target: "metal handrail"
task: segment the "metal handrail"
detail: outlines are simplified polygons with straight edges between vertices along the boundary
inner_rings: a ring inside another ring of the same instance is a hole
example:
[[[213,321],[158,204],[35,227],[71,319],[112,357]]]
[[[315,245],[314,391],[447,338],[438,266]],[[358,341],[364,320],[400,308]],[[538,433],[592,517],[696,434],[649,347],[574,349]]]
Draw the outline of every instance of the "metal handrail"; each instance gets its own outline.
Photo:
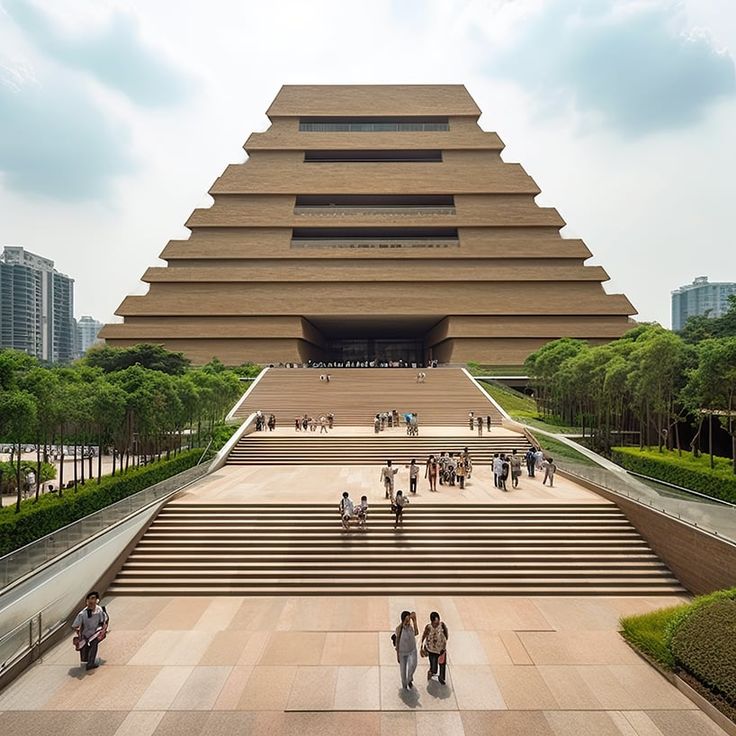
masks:
[[[99,518],[104,514],[109,514],[116,509],[135,506],[136,500],[144,494],[152,495],[157,487],[171,482],[201,465],[199,463],[194,466],[139,491],[94,512],[5,555],[0,558],[0,564],[22,556],[31,557],[34,548],[42,548],[47,544],[53,543],[55,537],[60,536],[65,532],[71,532],[74,527],[87,525],[92,521]],[[40,563],[36,561],[29,569],[18,574],[15,578],[6,580],[0,588],[0,594],[4,593],[8,588],[15,585],[29,574],[40,571],[60,556],[68,553],[80,545],[85,544],[100,534],[118,526],[132,516],[167,497],[181,488],[177,488],[147,502],[141,504],[138,508],[129,511],[103,529],[85,538],[72,543],[64,549],[60,550],[50,558]]]
[[[43,640],[57,631],[66,623],[66,617],[59,619],[44,636],[43,627],[43,614],[61,601],[63,595],[48,604],[0,637],[0,653],[5,643],[11,641],[18,633],[27,628],[29,633],[28,646],[17,650],[0,663],[0,675],[17,660],[42,643]],[[38,625],[34,632],[34,624]]]

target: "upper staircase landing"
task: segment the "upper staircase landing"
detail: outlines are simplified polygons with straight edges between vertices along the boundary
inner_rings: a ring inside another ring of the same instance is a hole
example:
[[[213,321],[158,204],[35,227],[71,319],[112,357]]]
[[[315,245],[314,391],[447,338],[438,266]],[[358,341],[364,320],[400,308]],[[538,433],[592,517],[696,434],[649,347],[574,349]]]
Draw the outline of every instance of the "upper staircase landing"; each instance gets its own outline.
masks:
[[[276,416],[278,425],[293,424],[295,417],[307,414],[316,418],[323,414],[333,412],[338,426],[369,426],[376,413],[396,409],[400,415],[409,412],[417,412],[420,426],[468,426],[468,411],[474,411],[476,415],[491,416],[493,424],[500,425],[502,416],[496,407],[460,368],[410,369],[391,368],[303,369],[271,368],[265,373],[235,412],[236,417],[242,418],[258,410]],[[426,382],[418,383],[416,379],[420,370],[426,374]],[[328,383],[319,379],[323,374],[329,374],[331,379]]]

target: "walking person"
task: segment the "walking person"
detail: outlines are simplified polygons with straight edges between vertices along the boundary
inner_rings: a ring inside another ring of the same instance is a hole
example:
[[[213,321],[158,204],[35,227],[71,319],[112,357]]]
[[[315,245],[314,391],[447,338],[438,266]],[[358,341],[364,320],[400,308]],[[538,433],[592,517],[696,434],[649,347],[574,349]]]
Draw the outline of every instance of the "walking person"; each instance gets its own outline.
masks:
[[[541,448],[537,448],[534,454],[535,462],[535,469],[540,472],[543,468],[544,454]]]
[[[434,455],[430,455],[426,461],[425,472],[425,479],[428,479],[429,485],[429,490],[433,492],[437,492],[437,481],[439,469],[439,464]]]
[[[483,418],[480,416],[478,416],[476,422],[477,427],[478,437],[482,437],[483,435]]]
[[[346,490],[342,495],[339,505],[339,509],[341,516],[342,527],[346,530],[348,530],[350,525],[350,521],[354,513],[354,505],[352,501],[349,497],[349,494]]]
[[[493,457],[492,464],[492,470],[494,478],[494,485],[496,488],[500,488],[500,476],[502,468],[502,462],[499,453],[495,453]]]
[[[446,465],[447,477],[447,483],[451,486],[455,486],[456,474],[456,470],[457,464],[453,453],[449,453]]]
[[[360,503],[355,509],[355,516],[357,520],[359,528],[365,530],[367,521],[368,503],[367,496],[363,495]]]
[[[406,466],[409,470],[409,490],[412,494],[416,494],[417,490],[417,480],[419,472],[419,467],[416,463],[416,459],[412,459],[410,465]]]
[[[395,498],[392,502],[392,510],[395,515],[395,528],[397,528],[399,524],[403,524],[403,511],[405,506],[409,504],[409,498],[404,495],[402,490],[397,490]]]
[[[439,473],[439,483],[444,486],[447,474],[447,453],[443,451],[440,455],[438,459]]]
[[[500,486],[503,491],[508,491],[506,483],[509,478],[510,474],[510,465],[509,458],[505,454],[501,454],[501,465],[500,482]]]
[[[512,481],[512,488],[518,488],[519,477],[521,476],[521,457],[517,454],[517,450],[513,448],[512,453],[510,460],[510,464]]]
[[[557,467],[552,458],[550,457],[543,462],[543,468],[545,472],[543,483],[544,486],[548,480],[551,489],[553,485],[554,476],[557,470]]]
[[[471,411],[469,411],[468,416],[469,427],[471,431],[474,429],[474,413],[471,409]]]
[[[472,473],[472,459],[468,447],[465,447],[462,453],[461,452],[461,457],[465,465],[465,474],[466,480],[470,480]]]
[[[525,455],[525,460],[527,469],[528,477],[535,478],[535,452],[533,447],[530,447],[527,451]]]
[[[491,432],[492,424],[491,416],[487,414],[486,418],[487,428],[487,432],[489,433]]]
[[[323,415],[319,417],[320,430],[320,434],[324,433],[328,433],[328,428],[327,430],[328,422],[327,417]]]
[[[399,469],[392,467],[392,460],[387,460],[386,465],[381,470],[380,479],[384,486],[386,500],[389,499],[393,502],[394,496],[394,479]]]
[[[379,435],[380,431],[380,415],[376,414],[374,418],[374,433]]]
[[[430,622],[425,626],[421,640],[422,651],[429,657],[429,667],[426,679],[431,680],[433,676],[438,674],[438,681],[443,686],[446,681],[446,674],[447,642],[449,638],[449,633],[446,625],[441,620],[439,613],[435,611],[430,614]]]
[[[467,469],[466,463],[463,457],[461,455],[457,461],[455,468],[455,475],[457,479],[460,489],[464,489]]]
[[[413,678],[417,665],[417,655],[416,638],[419,633],[417,625],[415,612],[401,611],[401,622],[391,637],[397,654],[397,660],[399,664],[402,687],[407,690],[413,688]]]
[[[334,421],[335,417],[334,413],[330,412],[327,416],[328,423],[328,427],[330,430],[334,428]]]
[[[76,616],[72,624],[76,635],[74,641],[75,645],[79,652],[81,665],[85,665],[88,671],[98,667],[97,656],[99,642],[103,640],[106,635],[109,618],[105,608],[99,605],[100,597],[98,591],[90,591],[86,597],[86,606]]]

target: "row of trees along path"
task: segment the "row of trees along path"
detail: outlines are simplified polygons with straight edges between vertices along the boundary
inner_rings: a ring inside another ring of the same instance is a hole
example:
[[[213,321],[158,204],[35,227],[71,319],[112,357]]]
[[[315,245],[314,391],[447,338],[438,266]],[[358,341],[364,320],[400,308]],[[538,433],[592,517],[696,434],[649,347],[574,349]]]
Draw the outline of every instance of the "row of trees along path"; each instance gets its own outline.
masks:
[[[615,438],[633,431],[639,433],[641,447],[655,445],[682,452],[678,427],[684,421],[692,422],[694,432],[689,449],[697,458],[704,425],[710,424],[709,449],[713,468],[712,422],[719,422],[730,435],[732,466],[736,474],[736,298],[732,296],[729,312],[720,318],[692,317],[681,333],[676,334],[656,324],[640,324],[621,338],[604,345],[592,346],[585,342],[568,338],[552,341],[531,355],[524,363],[532,382],[540,411],[569,425],[582,426],[583,435],[589,434],[594,448],[609,453]]]
[[[21,453],[23,445],[36,445],[36,502],[39,496],[44,464],[48,462],[50,445],[60,446],[59,495],[64,491],[64,447],[73,447],[73,488],[85,480],[85,465],[83,456],[78,470],[77,451],[80,446],[96,445],[98,449],[96,475],[98,484],[101,476],[103,450],[110,447],[112,454],[112,475],[127,470],[132,463],[137,465],[170,456],[185,447],[199,446],[223,418],[242,391],[238,374],[215,360],[200,368],[192,368],[182,354],[169,352],[159,346],[142,344],[129,348],[116,349],[108,347],[93,348],[81,359],[71,366],[46,366],[27,354],[12,350],[0,350],[0,443],[13,445],[17,462],[13,463],[17,496],[16,509],[20,510],[22,483]],[[88,457],[87,479],[93,479],[93,458]]]

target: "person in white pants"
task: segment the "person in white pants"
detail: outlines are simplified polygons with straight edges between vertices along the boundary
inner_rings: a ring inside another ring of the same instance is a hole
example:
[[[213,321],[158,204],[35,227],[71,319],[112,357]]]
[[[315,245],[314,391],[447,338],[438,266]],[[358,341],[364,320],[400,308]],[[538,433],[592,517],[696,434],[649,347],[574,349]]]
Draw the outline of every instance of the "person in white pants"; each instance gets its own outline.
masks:
[[[401,624],[397,627],[393,636],[394,644],[397,654],[397,660],[399,664],[402,685],[403,689],[413,689],[413,678],[417,665],[417,653],[416,638],[419,634],[415,612],[403,611],[401,615]]]

